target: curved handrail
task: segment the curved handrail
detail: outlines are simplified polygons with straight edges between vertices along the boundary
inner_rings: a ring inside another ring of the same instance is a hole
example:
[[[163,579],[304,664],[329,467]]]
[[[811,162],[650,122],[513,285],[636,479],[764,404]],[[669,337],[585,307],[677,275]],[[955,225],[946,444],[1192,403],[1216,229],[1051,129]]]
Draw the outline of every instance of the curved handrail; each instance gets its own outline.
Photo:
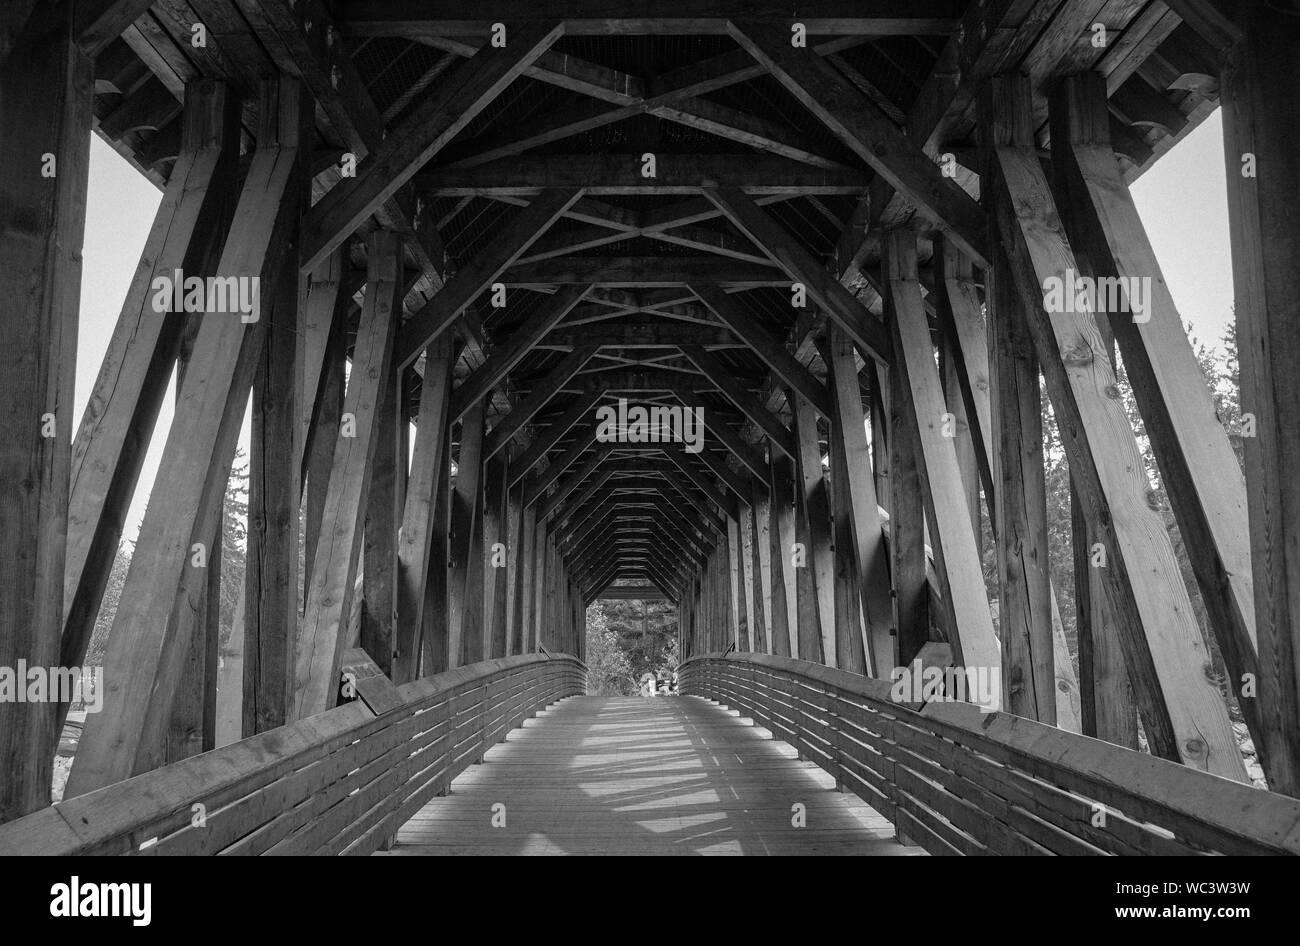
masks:
[[[1300,854],[1300,801],[1005,712],[983,712],[970,703],[932,702],[919,711],[890,698],[891,682],[791,658],[748,653],[693,656],[679,668],[682,692],[714,698],[742,712],[797,747],[890,820],[901,833],[933,853],[1064,854]]]
[[[531,654],[488,660],[413,681],[396,689],[400,704],[376,717],[360,700],[50,806],[0,827],[0,854],[95,854],[370,853],[429,799],[517,724],[559,698],[585,692],[586,668],[575,656]]]

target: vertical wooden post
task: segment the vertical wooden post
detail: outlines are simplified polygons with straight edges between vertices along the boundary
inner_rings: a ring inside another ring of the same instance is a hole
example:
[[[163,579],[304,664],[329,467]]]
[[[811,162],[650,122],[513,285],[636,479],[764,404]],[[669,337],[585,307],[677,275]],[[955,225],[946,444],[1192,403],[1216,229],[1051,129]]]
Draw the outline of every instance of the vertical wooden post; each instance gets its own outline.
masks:
[[[744,608],[745,620],[739,648],[748,652],[757,652],[760,647],[760,633],[756,611],[758,605],[755,581],[754,540],[754,523],[755,509],[746,503],[742,505],[739,527],[740,560],[742,587],[742,603]],[[666,593],[670,593],[670,589],[661,589]]]
[[[1138,749],[1137,711],[1117,629],[1117,620],[1107,599],[1105,583],[1097,572],[1092,550],[1105,547],[1100,541],[1099,531],[1090,525],[1072,476],[1071,497],[1073,568],[1075,588],[1076,632],[1079,651],[1079,675],[1081,730],[1083,734],[1133,749]]]
[[[837,517],[845,518],[848,529],[843,538],[851,543],[852,559],[856,569],[854,610],[860,609],[867,623],[867,639],[860,668],[857,657],[858,645],[854,645],[853,659],[839,663],[844,668],[885,678],[896,663],[889,572],[876,492],[865,431],[865,418],[851,339],[837,324],[828,324],[825,351],[828,356],[828,379],[833,405],[831,436],[843,463],[839,489],[832,474],[832,489],[843,495],[837,502]]]
[[[829,438],[830,470],[830,495],[832,511],[832,540],[834,555],[834,605],[837,667],[859,674],[867,674],[867,646],[863,623],[861,588],[858,578],[857,557],[854,539],[849,478],[842,439],[833,420]]]
[[[1300,179],[1300,84],[1294,57],[1300,38],[1300,18],[1282,12],[1283,4],[1238,4],[1244,38],[1231,55],[1223,74],[1224,130],[1243,418],[1253,418],[1255,436],[1243,438],[1259,667],[1258,703],[1264,732],[1263,762],[1270,789],[1300,797],[1300,562],[1300,426],[1294,418],[1300,395],[1300,233],[1297,223],[1295,182]]]
[[[889,366],[890,391],[888,420],[873,437],[882,446],[888,473],[890,524],[890,556],[893,591],[897,666],[907,666],[929,638],[930,613],[925,550],[925,512],[915,418],[911,399],[902,390],[906,383],[900,362],[895,358]],[[886,295],[886,312],[890,303]]]
[[[537,522],[535,506],[522,507],[522,520],[517,585],[518,602],[514,617],[517,627],[511,632],[517,641],[515,653],[535,653],[534,622],[535,596],[535,574],[537,566],[535,551]],[[522,482],[516,486],[518,501],[522,504]]]
[[[789,395],[794,410],[798,455],[798,540],[804,547],[804,566],[796,569],[799,599],[799,658],[835,666],[834,554],[831,546],[829,496],[824,477],[815,412],[810,402],[792,390]]]
[[[379,416],[378,444],[372,467],[367,495],[362,564],[362,604],[360,645],[382,671],[392,677],[395,645],[397,536],[401,512],[398,505],[398,450],[402,445],[398,432],[400,372],[390,367],[390,375],[383,386]],[[403,455],[401,462],[404,468],[407,459]]]
[[[394,452],[393,438],[381,439],[395,407],[386,392],[391,388],[392,345],[400,306],[401,267],[400,242],[395,233],[374,230],[368,238],[367,290],[345,397],[341,426],[328,479],[322,530],[315,551],[311,582],[306,594],[302,631],[296,651],[293,718],[298,720],[324,711],[336,703],[341,655],[346,646],[358,561],[364,539],[365,504],[378,451]]]
[[[303,454],[303,464],[306,474],[303,529],[304,533],[303,589],[310,588],[317,546],[319,542],[331,468],[339,435],[346,384],[347,307],[350,301],[339,292],[324,355],[309,441]]]
[[[448,636],[452,668],[481,660],[481,600],[476,605],[472,598],[474,590],[472,573],[477,565],[481,576],[481,561],[474,558],[474,537],[481,525],[478,514],[480,504],[481,450],[484,429],[484,403],[479,401],[467,411],[462,420],[457,470],[452,490],[449,543]]]
[[[727,518],[727,544],[728,604],[730,641],[738,651],[742,649],[742,635],[747,636],[747,619],[743,610],[744,600],[742,593],[740,567],[740,519]]]
[[[932,535],[935,564],[942,586],[946,626],[952,630],[954,656],[962,666],[984,669],[991,675],[998,670],[1000,658],[977,548],[968,513],[952,440],[943,434],[946,410],[917,278],[915,235],[904,231],[892,231],[886,235],[888,320],[892,335],[894,361],[899,367],[902,383],[894,394],[910,402],[915,423],[922,494]]]
[[[793,462],[773,448],[770,452],[771,480],[771,560],[773,599],[772,623],[773,653],[779,656],[798,657],[798,638],[797,581],[792,560],[796,539],[793,481]]]
[[[752,623],[753,645],[754,652],[773,654],[773,640],[772,628],[773,602],[773,585],[770,513],[771,507],[770,488],[757,478],[752,481],[752,525],[753,529],[752,546],[754,558],[753,565],[756,574],[755,595],[755,617]]]
[[[445,569],[444,557],[433,551],[439,542],[445,547],[445,531],[440,535],[434,526],[439,505],[443,500],[439,491],[445,484],[447,465],[447,417],[451,388],[453,352],[449,336],[445,333],[427,348],[414,449],[401,517],[401,530],[397,540],[397,618],[394,633],[394,682],[400,684],[415,678],[421,648],[419,642],[424,624],[429,578]],[[444,600],[437,609],[441,613],[445,608]],[[439,558],[437,567],[432,566],[433,558]]]
[[[535,523],[533,555],[534,557],[532,602],[533,622],[531,627],[527,632],[530,639],[529,652],[539,652],[539,646],[544,640],[544,632],[547,614],[547,597],[549,556],[548,555],[548,525],[544,518]]]
[[[285,257],[291,263],[277,279],[277,291],[267,320],[267,340],[257,364],[253,382],[246,563],[243,587],[244,625],[244,735],[251,735],[283,725],[287,721],[298,615],[298,533],[301,492],[301,458],[297,449],[300,427],[296,373],[285,368],[298,362],[299,314],[300,280],[295,242]]]
[[[510,542],[507,505],[508,495],[505,455],[487,461],[484,473],[487,480],[485,495],[483,538],[484,546],[484,617],[485,657],[502,657],[507,655],[507,594],[510,575],[508,549]]]
[[[994,234],[989,241],[991,259],[988,327],[992,397],[992,466],[995,492],[994,507],[1000,603],[1000,629],[1004,708],[1014,714],[1055,724],[1055,688],[1042,429],[1038,363],[1009,274],[1009,266]]]
[[[514,656],[523,652],[521,613],[525,558],[522,553],[524,528],[523,485],[521,481],[507,492],[506,507],[507,537],[505,541],[507,545],[506,604],[505,632],[507,641],[505,654]]]
[[[450,501],[450,464],[445,446],[444,452],[437,466],[429,532],[430,536],[424,606],[420,626],[419,650],[421,662],[417,676],[429,676],[451,668],[448,615]],[[450,430],[444,426],[444,443],[449,440]]]

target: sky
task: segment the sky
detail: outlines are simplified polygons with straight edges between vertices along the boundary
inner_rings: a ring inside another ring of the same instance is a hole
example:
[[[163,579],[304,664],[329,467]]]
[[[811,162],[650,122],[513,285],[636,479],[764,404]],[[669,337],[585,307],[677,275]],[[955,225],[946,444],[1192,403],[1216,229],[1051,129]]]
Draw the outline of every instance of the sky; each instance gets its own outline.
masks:
[[[1217,110],[1135,183],[1131,191],[1183,321],[1190,322],[1199,341],[1217,345],[1230,319],[1233,297],[1220,114]],[[79,422],[161,198],[161,192],[100,139],[92,135],[86,234],[84,248],[74,414]],[[124,538],[135,539],[172,419],[175,393],[169,389],[126,523]],[[247,453],[249,424],[247,414],[239,442]]]

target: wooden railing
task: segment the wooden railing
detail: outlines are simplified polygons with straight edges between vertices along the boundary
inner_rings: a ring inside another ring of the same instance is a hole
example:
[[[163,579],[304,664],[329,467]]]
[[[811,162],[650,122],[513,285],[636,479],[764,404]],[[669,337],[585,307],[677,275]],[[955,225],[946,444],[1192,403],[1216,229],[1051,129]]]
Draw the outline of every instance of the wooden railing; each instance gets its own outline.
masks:
[[[935,854],[1300,854],[1300,801],[1010,714],[984,713],[969,703],[933,702],[919,712],[890,699],[891,683],[789,658],[740,653],[694,657],[678,668],[681,692],[716,699],[788,742],[894,823],[899,835]]]
[[[57,804],[0,827],[0,854],[366,854],[375,850],[434,795],[445,790],[454,777],[528,717],[560,698],[585,692],[586,667],[574,657],[535,654],[485,661],[397,687],[398,706],[377,716],[360,700]]]

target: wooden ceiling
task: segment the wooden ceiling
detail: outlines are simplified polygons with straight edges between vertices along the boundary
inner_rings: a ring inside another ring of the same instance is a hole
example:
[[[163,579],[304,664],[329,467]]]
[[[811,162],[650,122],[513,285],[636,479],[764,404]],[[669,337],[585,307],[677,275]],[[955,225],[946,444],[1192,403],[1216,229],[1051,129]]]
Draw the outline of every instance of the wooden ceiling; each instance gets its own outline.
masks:
[[[774,57],[801,28],[833,78],[826,96],[859,95],[869,116],[949,168],[966,193],[979,196],[973,97],[987,75],[1018,69],[1033,83],[1038,144],[1050,148],[1045,94],[1058,76],[1090,68],[1106,76],[1112,137],[1124,176],[1131,182],[1208,114],[1218,102],[1216,24],[1195,18],[1196,3],[1131,0],[874,0],[821,0],[793,5],[747,0],[724,7],[701,0],[570,0],[555,6],[533,0],[482,0],[471,7],[442,0],[158,0],[97,57],[97,132],[157,184],[165,183],[180,144],[184,84],[198,75],[226,79],[243,97],[245,151],[256,137],[258,82],[280,70],[301,76],[317,98],[314,207],[306,222],[304,253],[318,259],[342,241],[354,266],[351,287],[360,298],[366,233],[377,224],[403,234],[409,284],[398,354],[417,368],[426,329],[453,318],[461,345],[455,376],[462,382],[492,387],[487,423],[524,452],[536,430],[566,413],[574,396],[590,388],[692,397],[755,443],[765,433],[701,367],[696,351],[775,416],[788,418],[784,385],[755,347],[765,344],[823,378],[815,341],[820,317],[790,306],[790,266],[711,193],[738,193],[807,270],[829,275],[877,314],[878,233],[899,226],[930,233],[933,217],[902,196],[852,130],[836,127],[836,104],[803,92]],[[372,217],[331,227],[341,160],[363,156],[433,117],[443,122],[425,160]],[[460,93],[485,79],[470,58],[504,26],[508,41],[524,42],[558,26],[563,32],[470,112],[454,114]],[[494,308],[487,292],[473,291],[495,280],[506,284],[509,303]],[[511,351],[508,370],[486,378],[479,368]],[[703,282],[725,290],[711,306],[691,287]],[[556,379],[589,346],[580,371],[557,388]],[[530,424],[500,421],[525,403]],[[550,445],[557,455],[576,446],[567,434]],[[407,384],[414,413],[420,385],[411,375]],[[927,279],[928,240],[922,240],[922,279]],[[733,449],[722,455],[736,469],[744,464]]]

